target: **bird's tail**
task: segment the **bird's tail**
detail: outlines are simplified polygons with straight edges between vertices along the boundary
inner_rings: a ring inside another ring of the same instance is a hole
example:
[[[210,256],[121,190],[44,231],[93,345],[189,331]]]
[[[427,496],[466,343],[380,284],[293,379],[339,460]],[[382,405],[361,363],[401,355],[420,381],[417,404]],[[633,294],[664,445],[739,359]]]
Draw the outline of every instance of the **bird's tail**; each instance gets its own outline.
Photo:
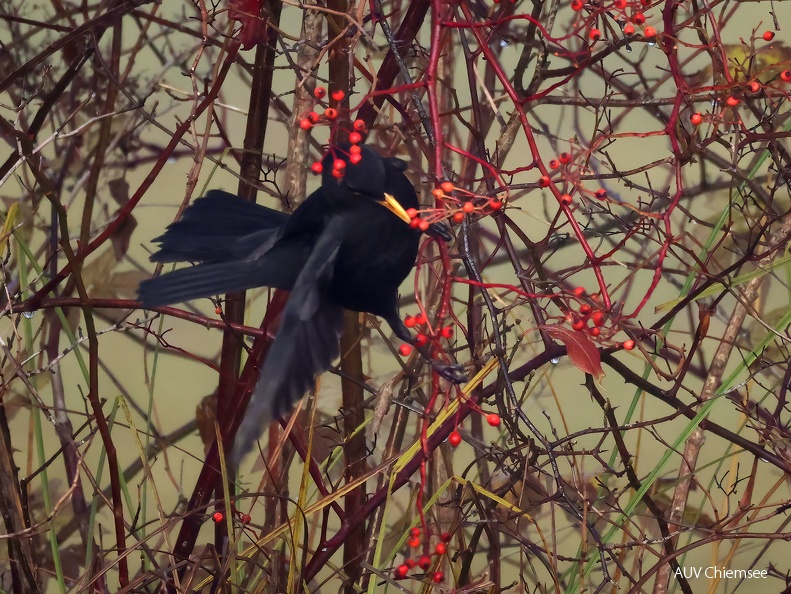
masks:
[[[261,246],[278,233],[290,216],[220,190],[213,190],[196,200],[185,210],[181,219],[171,224],[163,235],[154,240],[160,244],[160,250],[151,256],[151,260],[157,262],[219,262],[238,259],[240,255],[247,256],[254,249]]]
[[[143,282],[139,286],[139,298],[145,307],[155,307],[232,292],[242,291],[270,282],[274,287],[289,283],[281,280],[276,263],[249,257],[254,253],[264,253],[277,239],[289,216],[222,191],[212,190],[188,207],[180,220],[169,225],[165,233],[156,239],[161,248],[150,259],[156,262],[200,262],[197,266],[180,269]]]

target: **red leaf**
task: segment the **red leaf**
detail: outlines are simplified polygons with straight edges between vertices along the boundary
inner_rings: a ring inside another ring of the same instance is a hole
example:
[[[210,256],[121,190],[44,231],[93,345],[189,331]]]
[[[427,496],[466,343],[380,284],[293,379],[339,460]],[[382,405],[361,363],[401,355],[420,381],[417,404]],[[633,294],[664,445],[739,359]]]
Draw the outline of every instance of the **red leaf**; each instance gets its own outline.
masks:
[[[255,46],[258,42],[263,40],[265,27],[265,20],[260,17],[261,5],[260,0],[228,0],[228,14],[229,18],[240,22],[241,28],[236,37],[242,45],[243,50],[248,50]]]
[[[546,331],[551,337],[562,342],[566,347],[568,355],[575,366],[585,373],[591,374],[597,380],[601,380],[605,375],[601,366],[601,360],[599,351],[595,344],[591,341],[586,333],[580,331],[576,331],[557,325],[550,326],[541,326],[540,329]]]

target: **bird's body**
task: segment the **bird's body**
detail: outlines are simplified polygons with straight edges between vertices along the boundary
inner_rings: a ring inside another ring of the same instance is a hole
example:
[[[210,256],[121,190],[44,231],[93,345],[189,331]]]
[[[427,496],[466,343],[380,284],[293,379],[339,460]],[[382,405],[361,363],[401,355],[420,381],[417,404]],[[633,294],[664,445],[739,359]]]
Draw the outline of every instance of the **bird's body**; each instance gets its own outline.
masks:
[[[190,261],[199,263],[141,283],[139,293],[143,306],[152,307],[267,285],[291,291],[274,343],[271,347],[237,439],[236,454],[247,452],[267,420],[283,415],[313,385],[315,376],[327,370],[339,353],[339,340],[343,327],[342,309],[371,313],[383,317],[401,340],[412,340],[398,314],[398,288],[412,268],[418,249],[420,233],[409,225],[405,210],[419,207],[415,190],[403,173],[405,163],[397,159],[385,159],[363,146],[360,161],[354,165],[346,148],[334,148],[324,160],[322,185],[290,216],[215,190],[195,201],[158,241],[161,249],[150,259],[162,262]],[[338,158],[345,162],[343,178],[337,180],[331,173]],[[386,206],[386,197],[398,200]]]

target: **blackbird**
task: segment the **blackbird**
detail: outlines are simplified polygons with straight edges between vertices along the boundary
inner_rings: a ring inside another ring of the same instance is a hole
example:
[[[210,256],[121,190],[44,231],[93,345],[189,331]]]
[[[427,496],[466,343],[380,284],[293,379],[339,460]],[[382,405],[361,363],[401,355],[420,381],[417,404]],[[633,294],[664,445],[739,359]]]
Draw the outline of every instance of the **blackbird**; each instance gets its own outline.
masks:
[[[219,190],[210,191],[187,208],[179,221],[172,223],[156,241],[161,247],[150,259],[156,262],[198,262],[195,266],[180,269],[140,283],[139,299],[146,308],[265,286],[291,291],[276,336],[267,356],[236,441],[235,457],[247,452],[268,422],[283,415],[314,385],[316,375],[325,372],[339,355],[339,341],[343,328],[343,309],[374,314],[384,319],[398,338],[410,343],[414,340],[398,314],[398,288],[415,263],[421,232],[411,227],[407,209],[420,207],[415,191],[404,173],[406,162],[396,158],[385,158],[363,145],[357,158],[348,144],[331,148],[322,163],[322,184],[290,216]],[[433,361],[435,367],[446,378],[460,383],[466,378],[458,367]],[[443,225],[433,225],[428,232],[447,240],[451,236]],[[420,347],[420,352],[428,358],[429,353]]]

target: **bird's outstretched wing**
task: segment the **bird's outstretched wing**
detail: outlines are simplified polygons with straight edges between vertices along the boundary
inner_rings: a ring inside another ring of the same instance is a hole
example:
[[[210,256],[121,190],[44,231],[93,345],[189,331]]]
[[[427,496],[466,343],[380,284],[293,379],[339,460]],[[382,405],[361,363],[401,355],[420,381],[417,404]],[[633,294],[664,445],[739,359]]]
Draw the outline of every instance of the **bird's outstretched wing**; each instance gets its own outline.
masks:
[[[341,244],[337,225],[329,224],[318,239],[289,296],[276,337],[269,351],[244,419],[237,434],[234,457],[237,461],[248,451],[270,421],[284,415],[314,385],[315,376],[327,370],[334,359],[339,356],[339,340],[343,330],[343,310],[328,298],[328,290]]]

